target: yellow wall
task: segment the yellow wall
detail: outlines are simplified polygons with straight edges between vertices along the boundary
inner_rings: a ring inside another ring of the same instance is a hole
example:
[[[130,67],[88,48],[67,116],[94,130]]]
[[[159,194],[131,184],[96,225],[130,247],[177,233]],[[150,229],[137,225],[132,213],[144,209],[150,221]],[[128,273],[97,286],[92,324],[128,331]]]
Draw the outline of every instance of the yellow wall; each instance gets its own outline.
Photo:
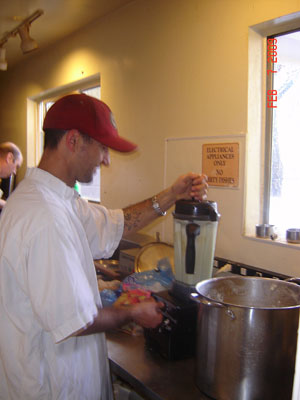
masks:
[[[1,140],[13,140],[26,152],[26,99],[48,89],[69,83],[99,72],[101,76],[102,99],[109,104],[115,114],[120,134],[139,144],[139,153],[128,156],[113,154],[111,167],[102,172],[102,202],[110,207],[121,207],[150,196],[163,188],[164,176],[164,141],[169,137],[209,136],[247,133],[248,59],[248,27],[255,24],[295,12],[300,11],[300,0],[137,0],[126,7],[101,19],[53,46],[39,50],[36,54],[25,57],[22,63],[0,74],[0,124]],[[297,275],[297,259],[300,255],[299,251],[247,240],[241,236],[243,201],[234,191],[231,195],[233,207],[226,203],[222,216],[224,221],[218,238],[217,255],[237,258],[242,262]],[[222,192],[218,192],[219,207],[222,213]],[[25,166],[20,172],[20,177],[24,176]],[[239,251],[231,252],[239,244]],[[234,220],[234,226],[230,227],[230,220]],[[287,259],[288,267],[282,268]]]

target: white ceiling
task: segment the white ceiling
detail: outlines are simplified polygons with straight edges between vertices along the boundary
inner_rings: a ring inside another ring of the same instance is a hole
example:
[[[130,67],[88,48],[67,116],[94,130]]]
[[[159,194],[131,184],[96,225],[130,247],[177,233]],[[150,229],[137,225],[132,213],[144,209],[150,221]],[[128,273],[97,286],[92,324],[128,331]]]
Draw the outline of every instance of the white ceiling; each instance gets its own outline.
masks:
[[[24,19],[39,9],[43,10],[44,14],[31,23],[30,36],[37,41],[40,49],[44,48],[77,30],[100,17],[110,13],[127,4],[135,0],[0,0],[0,40],[5,32],[11,31]],[[5,43],[6,51],[6,57],[8,64],[8,68],[21,61],[23,57],[30,57],[30,53],[24,56],[20,48],[20,40],[18,36],[12,37]]]

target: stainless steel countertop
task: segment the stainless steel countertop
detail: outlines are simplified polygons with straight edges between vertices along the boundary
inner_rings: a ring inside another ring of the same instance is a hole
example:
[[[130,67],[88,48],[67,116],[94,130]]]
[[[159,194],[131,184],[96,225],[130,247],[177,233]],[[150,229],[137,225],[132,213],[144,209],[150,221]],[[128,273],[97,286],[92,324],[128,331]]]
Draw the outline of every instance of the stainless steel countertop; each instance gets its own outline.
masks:
[[[148,400],[180,400],[184,399],[193,400],[209,400],[209,398],[200,392],[194,382],[195,374],[195,360],[192,358],[185,360],[173,361],[169,361],[163,358],[158,354],[150,352],[145,346],[144,336],[134,336],[121,332],[107,332],[107,341],[109,358],[112,372],[128,383],[140,394]]]

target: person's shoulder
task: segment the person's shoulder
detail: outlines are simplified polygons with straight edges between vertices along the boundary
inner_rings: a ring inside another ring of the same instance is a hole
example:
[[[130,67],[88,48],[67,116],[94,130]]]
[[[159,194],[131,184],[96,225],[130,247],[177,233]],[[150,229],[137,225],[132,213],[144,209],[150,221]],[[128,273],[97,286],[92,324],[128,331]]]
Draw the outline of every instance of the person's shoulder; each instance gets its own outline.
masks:
[[[47,188],[47,186],[36,185],[35,181],[23,179],[16,188],[8,198],[5,208],[7,213],[14,215],[18,219],[31,219],[36,220],[38,217],[40,220],[51,219],[51,214],[57,214],[60,207],[59,202],[59,196],[53,194],[53,192]]]

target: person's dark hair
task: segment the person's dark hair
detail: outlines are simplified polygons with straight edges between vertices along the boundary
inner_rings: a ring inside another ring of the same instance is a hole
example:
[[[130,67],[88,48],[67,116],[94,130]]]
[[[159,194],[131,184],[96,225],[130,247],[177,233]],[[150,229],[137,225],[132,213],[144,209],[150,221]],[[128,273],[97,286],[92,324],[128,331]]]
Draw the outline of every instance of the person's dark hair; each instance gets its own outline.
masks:
[[[67,130],[51,129],[45,129],[44,132],[45,133],[44,140],[44,149],[49,148],[49,149],[53,149],[57,148],[58,144],[64,135],[65,133],[66,135]],[[92,141],[92,138],[87,135],[83,133],[79,132],[82,137],[84,141],[88,143]]]
[[[88,143],[92,142],[93,139],[88,135],[84,133],[80,132],[79,132],[81,136],[86,143]]]
[[[67,131],[66,130],[52,129],[45,129],[44,132],[45,133],[44,138],[44,149],[49,148],[49,149],[53,149],[57,148],[58,144]]]

